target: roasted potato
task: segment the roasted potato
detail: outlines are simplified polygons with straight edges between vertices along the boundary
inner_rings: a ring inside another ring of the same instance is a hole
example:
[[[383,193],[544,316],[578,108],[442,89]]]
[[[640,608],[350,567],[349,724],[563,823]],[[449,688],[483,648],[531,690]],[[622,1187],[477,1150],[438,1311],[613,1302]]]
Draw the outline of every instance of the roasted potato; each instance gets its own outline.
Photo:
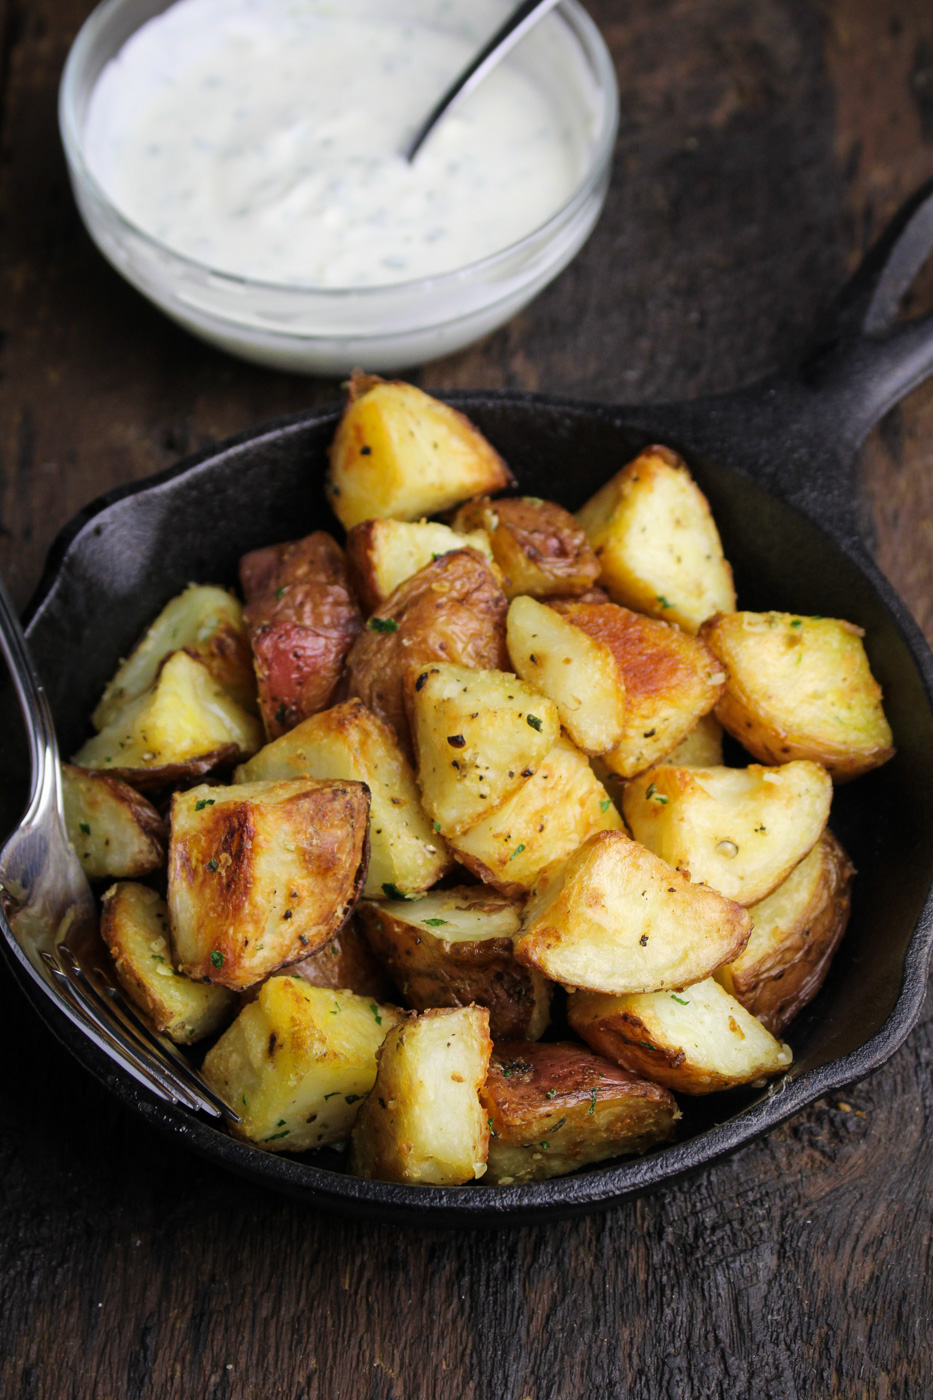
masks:
[[[737,959],[715,970],[716,980],[777,1036],[819,991],[849,920],[851,884],[855,871],[843,847],[828,830],[814,848],[771,895],[749,909],[754,928],[748,943]]]
[[[775,890],[819,840],[828,819],[832,795],[832,781],[820,765],[802,760],[771,768],[753,765],[745,769],[718,768],[698,769],[660,767],[629,782],[623,795],[623,813],[634,838],[676,868],[688,872],[693,882],[705,884],[745,906],[756,903]]]
[[[652,446],[621,470],[577,513],[577,521],[585,531],[602,568],[599,580],[615,601],[647,615],[663,619],[693,633],[714,613],[732,611],[736,605],[731,569],[724,557],[720,538],[708,504],[679,455],[664,447]]]
[[[623,673],[611,649],[603,642],[595,639],[552,608],[529,597],[515,597],[507,614],[507,643],[512,664],[518,675],[556,703],[561,722],[575,744],[588,754],[597,755],[617,747],[626,733],[626,688]]]
[[[487,533],[495,561],[503,573],[507,598],[523,595],[544,598],[555,595],[580,595],[591,589],[600,573],[600,566],[583,530],[568,511],[555,503],[535,497],[502,498],[494,502],[484,498],[473,500],[460,507],[452,521],[454,529],[466,535],[480,528]]]
[[[691,884],[686,877],[618,830],[591,836],[563,866],[545,870],[525,907],[521,931],[513,939],[517,959],[529,966],[537,967],[546,977],[570,986],[621,994],[679,988],[708,976],[722,963],[736,958],[748,939],[752,921],[746,910],[710,889]]]
[[[150,689],[165,658],[174,651],[182,650],[203,663],[216,683],[250,714],[257,713],[256,683],[248,637],[243,621],[241,603],[227,591],[217,587],[192,585],[168,603],[111,679],[92,717],[95,728],[99,731],[108,726],[126,704]]]
[[[701,634],[726,671],[726,687],[715,711],[721,723],[753,756],[770,765],[805,758],[822,764],[837,782],[848,781],[887,761],[894,754],[891,731],[882,709],[881,688],[872,675],[862,641],[863,630],[845,621],[774,612],[762,613],[742,612],[715,616],[703,625]]]
[[[458,836],[499,808],[536,772],[558,738],[560,730],[557,707],[541,693],[508,672],[477,670],[444,663],[424,668],[414,679],[409,705],[419,781],[425,810],[445,837]]]
[[[68,837],[88,878],[132,879],[151,873],[165,864],[168,832],[157,810],[129,785],[107,774],[62,764],[62,777],[65,823]]]
[[[392,1003],[398,1000],[397,990],[387,972],[371,951],[369,944],[361,929],[358,917],[355,911],[333,939],[317,952],[288,966],[287,974],[319,987],[351,991],[359,996]],[[258,983],[241,994],[243,1002],[255,999],[264,983]]]
[[[257,550],[245,555],[240,562],[240,576],[246,602],[244,617],[253,652],[261,713],[270,739],[286,733],[304,719],[330,705],[348,652],[363,623],[357,603],[350,591],[344,553],[328,533],[318,531],[301,540]]]
[[[433,885],[453,862],[450,852],[423,810],[414,775],[392,729],[355,698],[304,721],[293,730],[264,747],[253,759],[235,771],[236,783],[304,777],[358,781],[367,784],[371,798],[369,834],[372,854],[363,893],[370,898],[380,897],[393,888],[407,893],[420,891]]]
[[[673,750],[658,761],[659,766],[690,767],[706,768],[723,766],[723,730],[714,713],[702,717]]]
[[[640,1153],[671,1139],[680,1114],[672,1095],[662,1087],[633,1076],[607,1060],[571,1043],[528,1044],[496,1041],[481,1099],[491,1128],[485,1185],[508,1185],[564,1175],[585,1165],[625,1154]]]
[[[367,615],[377,611],[399,585],[443,554],[470,548],[492,560],[491,546],[484,530],[475,530],[463,536],[442,523],[424,520],[412,523],[387,519],[363,521],[349,532],[346,545],[347,559],[353,588]]]
[[[330,449],[330,467],[324,491],[334,513],[347,530],[372,517],[410,521],[441,512],[479,493],[498,491],[512,484],[511,474],[499,455],[466,417],[412,385],[355,373],[350,381],[348,402]]]
[[[771,1078],[789,1067],[793,1059],[790,1047],[776,1040],[766,1028],[714,980],[709,978],[676,992],[663,991],[645,995],[615,996],[582,991],[571,994],[567,1010],[571,1026],[594,1050],[630,1070],[674,1091],[692,1095],[705,1094]]]
[[[593,773],[585,757],[562,735],[532,778],[528,779],[513,797],[490,816],[449,841],[459,861],[477,877],[509,895],[520,895],[530,889],[543,868],[566,857],[594,832],[621,829],[622,821],[605,789]]]
[[[167,905],[157,892],[141,884],[126,882],[113,885],[104,894],[101,907],[100,934],[112,957],[118,981],[131,1002],[141,1009],[156,1028],[180,1044],[192,1044],[216,1031],[233,1016],[236,1006],[236,996],[226,989],[192,981],[174,967],[170,943]]]
[[[376,1081],[359,1112],[352,1134],[349,1170],[357,1176],[408,1183],[459,1185],[484,1175],[490,1131],[478,1094],[485,1080],[492,1046],[486,1008],[435,1009],[410,1017],[389,1032],[378,1052]]]
[[[521,924],[517,903],[487,886],[438,890],[415,902],[361,903],[358,913],[373,951],[389,970],[405,1001],[417,1010],[475,1004],[488,1008],[490,1032],[494,1040],[501,1038],[536,1040],[548,1025],[551,987],[539,973],[516,962],[511,941]]]
[[[362,783],[301,780],[247,783],[224,788],[201,786],[174,795],[172,802],[168,895],[176,965],[193,978],[243,990],[277,969],[315,953],[337,934],[359,895],[366,874],[369,793]]]
[[[488,561],[473,550],[463,550],[441,556],[399,586],[359,636],[348,658],[349,691],[394,728],[405,753],[411,757],[411,740],[406,705],[406,691],[414,670],[438,662],[449,662],[473,668],[508,670],[508,656],[505,644],[506,599]]]
[[[271,1152],[299,1152],[347,1139],[360,1103],[375,1081],[377,1048],[401,1014],[394,1008],[344,990],[324,989],[292,976],[276,976],[267,981],[205,1057],[202,1072],[208,1084],[242,1117],[240,1123],[229,1122],[231,1133]]]
[[[73,758],[78,767],[103,770],[140,788],[163,787],[175,782],[191,781],[222,763],[232,763],[252,755],[262,744],[262,728],[258,720],[244,711],[215,681],[204,664],[182,650],[171,654],[165,661],[152,687],[117,711],[113,720],[97,735],[87,741]]]

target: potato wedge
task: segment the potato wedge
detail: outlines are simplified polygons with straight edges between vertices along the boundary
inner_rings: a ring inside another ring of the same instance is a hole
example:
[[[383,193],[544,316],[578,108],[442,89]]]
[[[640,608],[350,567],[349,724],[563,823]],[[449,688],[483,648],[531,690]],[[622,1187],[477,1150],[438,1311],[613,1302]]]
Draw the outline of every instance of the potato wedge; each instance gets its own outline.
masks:
[[[112,885],[102,896],[100,934],[113,959],[117,979],[129,999],[147,1016],[155,1028],[180,1044],[192,1044],[218,1030],[236,1011],[236,996],[229,990],[193,981],[174,967],[169,938],[168,906],[156,891],[137,883],[125,882]]]
[[[176,965],[192,978],[238,989],[247,988],[273,971],[312,954],[336,936],[359,895],[366,874],[369,795],[362,783],[301,780],[247,783],[224,788],[200,786],[172,797],[168,897]]]
[[[318,531],[301,540],[252,551],[240,560],[240,576],[246,602],[244,617],[252,648],[262,716],[270,739],[287,732],[302,720],[330,705],[347,655],[363,624],[358,605],[350,590],[344,553],[329,534]]]
[[[682,459],[667,448],[654,446],[648,448],[604,485],[577,514],[577,521],[585,531],[601,565],[600,581],[616,602],[652,617],[662,618],[693,634],[712,613],[733,611],[736,604],[731,569],[723,555],[721,541],[706,498],[695,483]]]
[[[662,1087],[631,1075],[606,1059],[571,1043],[526,1044],[496,1041],[481,1099],[490,1124],[488,1166],[484,1184],[509,1185],[567,1174],[587,1164],[626,1154],[641,1153],[671,1139],[680,1114],[673,1096]]]
[[[623,796],[623,813],[634,838],[676,868],[688,872],[691,878],[746,906],[756,903],[775,890],[819,840],[828,820],[833,787],[825,768],[802,759],[772,769],[753,764],[744,769],[718,768],[695,769],[660,767],[629,782]]]
[[[397,990],[384,967],[375,957],[363,932],[355,911],[333,939],[314,954],[288,966],[286,974],[318,987],[353,991],[356,995],[382,1002],[395,1003],[399,1000]],[[240,994],[242,1003],[254,1000],[265,983],[261,981]]]
[[[473,668],[508,670],[508,656],[505,644],[506,599],[488,561],[473,550],[462,550],[442,556],[399,586],[358,637],[348,659],[349,691],[394,728],[404,751],[410,758],[412,752],[406,697],[412,671],[435,662],[449,662]]]
[[[563,866],[546,871],[525,906],[521,932],[514,937],[515,955],[524,964],[538,968],[547,978],[574,987],[622,994],[680,988],[710,975],[721,963],[736,958],[748,939],[752,920],[744,909],[713,891],[694,884],[620,831],[592,835]]]
[[[459,861],[478,878],[513,897],[528,891],[543,868],[566,857],[595,832],[620,829],[623,823],[608,794],[593,773],[586,759],[564,735],[560,737],[533,777],[527,780],[515,795],[489,817],[449,841]]]
[[[358,913],[371,948],[389,970],[407,1004],[417,1009],[479,1005],[488,1008],[492,1038],[537,1040],[549,1022],[551,987],[539,973],[515,962],[511,936],[521,927],[518,904],[487,886],[438,890],[415,902],[360,903]]]
[[[567,1009],[571,1027],[596,1051],[633,1072],[680,1093],[700,1095],[765,1080],[790,1067],[793,1057],[789,1046],[780,1042],[711,977],[674,993],[668,991],[636,996],[613,996],[581,991],[571,995]]]
[[[727,675],[726,688],[715,710],[722,725],[756,758],[765,763],[785,763],[793,759],[808,759],[822,764],[837,782],[850,780],[887,761],[894,753],[891,730],[882,708],[881,687],[873,677],[862,641],[863,630],[845,621],[774,612],[762,613],[741,612],[711,617],[700,634],[719,659]]]
[[[425,668],[415,676],[409,706],[423,806],[445,837],[459,835],[503,805],[538,769],[561,733],[557,707],[546,697],[510,673],[469,668],[442,663]]]
[[[777,1036],[819,991],[849,920],[851,884],[855,871],[843,847],[828,830],[813,849],[772,894],[748,909],[754,924],[750,940],[737,959],[716,969],[715,979]]]
[[[570,513],[555,503],[535,497],[517,497],[489,501],[487,497],[470,501],[460,508],[452,520],[453,529],[465,534],[480,529],[487,533],[495,561],[503,573],[505,591],[509,599],[522,595],[543,598],[555,595],[580,595],[591,589],[600,573],[600,565],[583,530]]]
[[[658,761],[658,766],[689,767],[707,768],[723,766],[723,729],[713,712],[700,718],[695,725],[672,751]]]
[[[348,402],[330,449],[330,466],[324,490],[332,510],[347,531],[364,520],[383,518],[411,521],[443,511],[476,494],[498,491],[512,484],[511,474],[500,456],[465,416],[410,384],[386,381],[356,372],[350,380]]]
[[[236,783],[304,777],[357,781],[368,785],[371,798],[369,834],[372,853],[363,893],[368,898],[382,897],[390,886],[404,892],[417,892],[432,886],[452,863],[451,854],[424,811],[412,768],[401,750],[394,731],[356,699],[309,718],[287,734],[269,744],[234,773]]]
[[[507,643],[512,664],[517,674],[555,703],[561,722],[575,744],[587,754],[596,755],[618,746],[626,731],[626,694],[623,673],[610,648],[571,623],[558,612],[530,597],[514,597],[507,616]]]
[[[62,763],[62,787],[67,835],[89,879],[107,878],[132,879],[151,873],[165,864],[168,834],[166,826],[156,809],[129,785],[107,774]]]
[[[204,664],[214,681],[244,709],[253,714],[257,713],[257,694],[251,654],[240,602],[225,589],[193,584],[168,603],[109,682],[91,719],[98,732],[108,726],[124,706],[150,689],[165,658],[174,651],[183,650]]]
[[[245,712],[215,681],[204,664],[183,651],[173,652],[165,661],[151,689],[119,709],[111,723],[79,749],[73,760],[78,767],[103,770],[140,788],[155,788],[199,777],[221,763],[233,763],[254,753],[263,741],[260,721]]]
[[[439,522],[427,521],[409,522],[381,519],[363,521],[349,532],[346,544],[347,558],[352,585],[367,615],[377,611],[399,585],[443,554],[470,548],[492,560],[490,541],[484,530],[478,529],[464,535]]]
[[[240,1123],[229,1122],[230,1132],[270,1152],[299,1152],[348,1139],[360,1103],[376,1079],[376,1053],[387,1032],[397,1023],[400,1014],[395,1008],[343,990],[323,989],[291,976],[276,976],[267,981],[205,1057],[202,1072],[207,1082],[241,1117]]]
[[[479,1094],[485,1079],[492,1047],[485,1008],[433,1009],[409,1018],[388,1033],[378,1053],[376,1082],[360,1109],[352,1134],[349,1172],[370,1179],[438,1185],[459,1185],[484,1175],[490,1134]]]

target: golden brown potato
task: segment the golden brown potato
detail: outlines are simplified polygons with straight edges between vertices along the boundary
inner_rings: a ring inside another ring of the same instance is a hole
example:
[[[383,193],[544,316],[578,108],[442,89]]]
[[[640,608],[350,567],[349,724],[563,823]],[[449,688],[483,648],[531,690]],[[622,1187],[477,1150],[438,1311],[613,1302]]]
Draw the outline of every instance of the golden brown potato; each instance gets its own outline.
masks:
[[[367,784],[371,797],[369,837],[371,845],[371,857],[363,893],[370,898],[379,898],[391,887],[407,893],[420,891],[433,885],[452,863],[451,853],[424,811],[412,768],[401,750],[394,731],[355,698],[304,721],[293,730],[264,747],[253,759],[236,770],[235,782],[307,777],[357,781]]]
[[[536,1040],[548,1025],[551,987],[538,973],[515,962],[511,936],[521,927],[518,905],[488,886],[438,890],[415,902],[362,903],[358,913],[373,951],[389,970],[405,1001],[417,1010],[478,1004],[489,1009],[491,1037]]]
[[[496,1041],[481,1098],[490,1123],[488,1169],[483,1184],[508,1185],[566,1174],[585,1165],[625,1154],[640,1153],[671,1139],[680,1114],[672,1095],[662,1087],[634,1076],[607,1060],[571,1043],[528,1044]]]
[[[504,461],[465,416],[410,384],[386,381],[357,372],[350,381],[348,402],[330,449],[330,467],[325,489],[330,506],[346,530],[372,517],[411,521],[446,510],[479,493],[499,491],[513,482]]]
[[[137,878],[160,868],[165,863],[168,834],[164,823],[155,808],[130,786],[107,774],[62,764],[62,784],[66,832],[88,878]]]
[[[318,987],[351,991],[358,996],[393,1003],[398,1000],[397,990],[385,969],[375,958],[363,933],[356,912],[348,919],[334,939],[314,954],[288,966],[287,975],[298,978]],[[244,1002],[255,999],[264,983],[258,983],[241,994]]]
[[[358,606],[350,591],[343,552],[331,536],[318,530],[302,540],[256,550],[244,556],[240,563],[240,576],[246,601],[245,620],[253,652],[262,716],[270,739],[286,733],[302,720],[326,708],[331,703],[347,654],[362,625]]]
[[[698,769],[660,767],[629,782],[623,796],[623,814],[635,839],[693,879],[748,907],[774,891],[818,841],[828,821],[833,785],[825,770],[810,761],[797,761],[773,768],[751,765],[745,769],[718,768]]]
[[[679,455],[666,448],[654,446],[648,448],[600,489],[577,514],[577,521],[585,531],[601,565],[600,581],[615,601],[650,616],[662,618],[694,634],[702,622],[716,612],[728,612],[736,608],[731,568],[724,558],[720,538],[708,504]]]
[[[404,751],[410,758],[412,751],[405,693],[413,670],[443,661],[474,668],[508,670],[508,658],[505,642],[506,599],[486,559],[472,550],[463,550],[442,556],[405,581],[367,625],[354,644],[348,659],[349,691],[394,728]]]
[[[352,1134],[349,1172],[365,1178],[436,1185],[461,1185],[485,1173],[489,1136],[487,1120],[478,1095],[486,1076],[492,1044],[488,1032],[488,1012],[481,1007],[430,1010],[409,1018],[388,1033],[379,1051],[376,1081],[359,1112]]]
[[[100,929],[101,936],[112,957],[118,981],[129,999],[146,1015],[155,1027],[180,1044],[192,1044],[216,1031],[233,1016],[236,1006],[236,996],[226,989],[192,981],[174,967],[169,940],[168,910],[165,901],[152,889],[136,883],[125,882],[111,886],[102,898]]]
[[[271,1152],[303,1151],[348,1139],[359,1105],[376,1078],[376,1053],[387,1032],[397,1023],[400,1013],[394,1008],[344,990],[322,989],[290,975],[273,977],[262,986],[256,999],[247,1005],[205,1058],[202,1072],[208,1084],[242,1117],[240,1123],[229,1123],[231,1133]]]
[[[416,675],[409,701],[419,783],[425,810],[445,837],[459,835],[495,811],[536,772],[561,733],[556,705],[512,674],[500,671],[476,670],[444,663],[425,668]]]
[[[600,572],[600,566],[583,530],[568,511],[555,503],[534,497],[502,498],[494,502],[484,498],[470,501],[459,509],[452,522],[454,529],[464,534],[480,529],[485,531],[490,541],[494,559],[504,575],[504,586],[508,598],[524,595],[542,598],[558,595],[578,595],[587,592],[594,584]]]
[[[521,931],[513,940],[518,960],[539,969],[546,977],[569,986],[622,994],[679,988],[708,976],[722,963],[736,957],[750,936],[751,918],[743,908],[711,890],[695,884],[620,831],[592,835],[563,866],[545,870],[525,908]]]
[[[564,618],[612,651],[624,679],[626,700],[625,730],[619,745],[600,757],[600,769],[627,778],[644,771],[677,745],[714,706],[722,694],[725,677],[722,667],[703,643],[666,624],[614,605],[562,604],[557,605]]]
[[[484,530],[475,530],[463,536],[442,523],[424,520],[412,523],[386,519],[363,521],[349,532],[346,545],[347,559],[352,585],[367,615],[377,611],[399,585],[443,554],[470,547],[492,561],[491,545]]]
[[[224,788],[201,786],[173,795],[168,890],[173,945],[177,964],[189,977],[237,989],[245,989],[275,970],[312,954],[335,937],[358,897],[366,873],[369,793],[361,783],[300,780],[249,783]]]
[[[774,1038],[737,1000],[729,995],[712,977],[676,992],[658,992],[646,995],[616,996],[582,991],[571,994],[567,1011],[571,1026],[593,1049],[633,1072],[677,1092],[700,1095],[763,1080],[788,1069],[793,1059],[791,1049]]]
[[[808,758],[823,765],[837,782],[848,781],[887,761],[894,754],[891,731],[882,709],[881,688],[872,675],[861,638],[864,631],[845,621],[773,612],[759,614],[744,612],[713,616],[702,628],[703,638],[718,657],[727,676],[726,689],[715,711],[721,723],[755,758],[773,764]]]
[[[737,959],[716,969],[715,979],[776,1037],[819,991],[849,920],[851,883],[856,872],[843,848],[828,829],[815,847],[773,893],[749,909],[754,928],[748,943]]]
[[[587,759],[562,735],[531,778],[493,814],[450,841],[458,860],[477,877],[509,895],[519,896],[531,888],[542,868],[565,858],[594,832],[620,829],[623,823],[607,792],[592,772]]]

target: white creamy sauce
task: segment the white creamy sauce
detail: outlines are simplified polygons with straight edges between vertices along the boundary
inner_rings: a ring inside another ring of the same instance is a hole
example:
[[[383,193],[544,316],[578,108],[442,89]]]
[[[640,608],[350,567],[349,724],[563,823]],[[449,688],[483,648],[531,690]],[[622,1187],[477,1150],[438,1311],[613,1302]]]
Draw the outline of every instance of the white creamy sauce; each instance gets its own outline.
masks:
[[[479,45],[437,17],[467,6],[429,5],[417,23],[388,0],[366,14],[349,15],[348,6],[311,0],[181,0],[141,28],[102,73],[89,103],[84,140],[84,159],[109,198],[128,219],[173,250],[220,271],[270,282],[337,288],[388,285],[458,269],[511,245],[543,224],[573,195],[585,165],[587,134],[521,65],[521,47],[445,118],[411,166],[398,153],[409,135]]]

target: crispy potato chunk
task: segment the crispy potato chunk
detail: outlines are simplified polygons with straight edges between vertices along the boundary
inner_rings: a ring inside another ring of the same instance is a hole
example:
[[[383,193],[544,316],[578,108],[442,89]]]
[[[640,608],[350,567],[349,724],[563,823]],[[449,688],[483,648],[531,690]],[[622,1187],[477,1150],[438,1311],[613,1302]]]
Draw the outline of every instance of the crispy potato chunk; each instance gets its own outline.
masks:
[[[398,1022],[399,1011],[348,991],[319,988],[292,976],[276,976],[261,986],[257,999],[243,1008],[236,1020],[206,1055],[202,1071],[207,1082],[241,1117],[241,1123],[229,1122],[231,1133],[271,1152],[303,1151],[348,1139],[360,1102],[376,1080],[376,1052],[388,1030]]]
[[[817,843],[827,823],[832,797],[832,783],[824,768],[808,761],[797,761],[773,768],[751,765],[745,769],[718,768],[696,769],[660,767],[628,783],[623,798],[623,813],[634,838],[672,865],[688,873],[694,882],[704,884],[745,906],[757,903],[776,888]]]
[[[390,1031],[379,1050],[376,1083],[361,1107],[352,1135],[349,1171],[357,1176],[391,1181],[439,1185],[459,1185],[485,1174],[489,1132],[479,1093],[485,1079],[492,1047],[485,1008],[433,1009],[412,1017]]]
[[[520,910],[514,901],[486,886],[435,891],[416,902],[362,903],[358,913],[373,951],[387,966],[407,1003],[417,1009],[479,1005],[489,1009],[491,1037],[536,1040],[548,1025],[551,987],[540,974],[515,962],[511,936],[520,928]]]
[[[349,690],[395,729],[406,755],[411,756],[411,740],[406,705],[406,689],[415,670],[437,662],[448,662],[478,669],[509,669],[505,640],[506,599],[486,558],[469,549],[443,555],[400,585],[359,636],[348,658]]]
[[[568,1014],[571,1026],[592,1048],[634,1073],[642,1075],[670,1089],[692,1095],[706,1094],[770,1078],[788,1068],[793,1059],[790,1047],[780,1042],[711,977],[674,993],[665,991],[646,995],[616,996],[576,991],[569,999]]]
[[[399,746],[394,731],[356,698],[306,720],[290,732],[264,747],[253,759],[236,770],[235,782],[247,782],[305,777],[365,782],[371,794],[370,827],[371,858],[363,892],[367,898],[381,897],[389,886],[405,892],[417,892],[432,886],[453,862],[449,851],[424,811],[412,768]]]
[[[851,884],[855,871],[843,847],[828,829],[815,847],[773,893],[749,909],[754,925],[750,940],[738,958],[716,970],[716,980],[777,1036],[812,999],[821,987],[849,920]]]
[[[690,767],[706,768],[723,766],[723,730],[714,714],[710,713],[702,717],[674,749],[659,760],[659,766]]]
[[[623,823],[604,787],[595,777],[585,757],[562,735],[532,778],[528,779],[515,795],[489,817],[450,841],[459,861],[477,877],[509,895],[519,895],[529,890],[543,868],[566,857],[596,831],[621,829]]]
[[[593,638],[551,608],[527,596],[513,599],[507,617],[507,643],[512,664],[519,676],[536,687],[556,704],[562,724],[578,747],[593,756],[618,746],[626,731],[626,690],[621,668],[609,647]]]
[[[744,909],[713,891],[694,884],[620,831],[595,834],[564,865],[545,872],[525,907],[521,931],[513,940],[518,959],[564,985],[614,993],[645,992],[681,987],[709,975],[718,965],[736,957],[750,936],[751,918]]]
[[[358,995],[379,1001],[396,1002],[398,998],[396,989],[387,972],[375,957],[361,929],[360,923],[355,912],[348,919],[334,939],[312,955],[288,966],[287,974],[319,987],[351,991]],[[258,983],[241,994],[243,1001],[255,999],[264,983]]]
[[[243,621],[241,603],[227,591],[218,587],[192,585],[168,603],[111,679],[91,719],[98,731],[108,726],[126,704],[150,689],[165,658],[174,651],[182,650],[203,663],[216,683],[250,714],[257,711],[256,683],[247,633]]]
[[[287,732],[305,718],[326,708],[331,702],[348,652],[362,625],[358,605],[350,591],[343,552],[330,535],[320,531],[295,542],[259,549],[244,556],[240,563],[240,576],[246,600],[245,620],[253,652],[261,712],[270,739]]]
[[[204,664],[181,650],[167,657],[152,688],[119,709],[110,724],[83,745],[73,759],[79,767],[106,770],[138,787],[153,788],[199,777],[220,763],[238,761],[257,751],[263,739],[260,722],[244,711],[215,681]]]
[[[442,523],[424,520],[412,523],[387,519],[363,521],[349,532],[346,547],[348,564],[354,589],[368,615],[377,611],[399,585],[443,554],[470,548],[492,560],[492,551],[488,537],[482,528],[463,536]]]
[[[129,785],[107,774],[62,764],[62,772],[65,824],[68,837],[88,878],[134,878],[151,873],[165,864],[168,832],[157,810]]]
[[[765,763],[784,763],[792,759],[810,759],[823,765],[837,782],[848,781],[887,761],[894,754],[891,731],[882,709],[881,688],[872,675],[861,638],[864,631],[845,621],[773,612],[761,614],[742,612],[713,617],[703,627],[702,636],[721,662],[727,676],[726,689],[715,711],[721,723],[752,755]]]
[[[462,533],[483,529],[490,541],[494,559],[503,573],[505,592],[510,599],[522,594],[542,598],[556,595],[578,595],[589,591],[600,574],[600,566],[583,530],[570,513],[555,503],[534,497],[502,498],[492,503],[486,498],[470,501],[459,509],[452,522],[453,528]]]
[[[226,989],[192,981],[174,967],[169,940],[168,910],[165,901],[153,890],[143,885],[128,882],[112,885],[102,897],[100,934],[112,957],[117,977],[128,998],[143,1011],[155,1027],[180,1044],[192,1044],[218,1030],[234,1013],[236,1002],[234,994]]]
[[[662,618],[692,633],[713,613],[733,611],[736,603],[731,570],[723,555],[721,541],[707,501],[679,456],[665,447],[650,447],[602,487],[577,514],[577,520],[586,533],[601,565],[600,581],[615,601],[650,616]]]
[[[335,937],[358,897],[366,872],[369,795],[362,783],[303,780],[247,783],[225,788],[201,786],[173,795],[168,890],[173,943],[178,966],[192,978],[244,990],[276,969],[310,955]]]
[[[418,777],[425,809],[446,837],[457,836],[496,810],[536,772],[561,733],[557,707],[540,693],[511,674],[500,671],[475,670],[447,663],[426,668],[415,677],[410,704]]]
[[[671,1139],[680,1114],[672,1095],[662,1087],[633,1076],[608,1060],[572,1043],[526,1044],[496,1041],[481,1099],[491,1126],[486,1184],[508,1185],[564,1175],[585,1165],[625,1154],[640,1153]]]
[[[334,513],[347,530],[372,517],[411,521],[446,510],[477,494],[498,491],[512,484],[511,474],[500,456],[464,415],[411,385],[356,373],[351,378],[348,403],[330,449],[330,467],[324,491]]]

